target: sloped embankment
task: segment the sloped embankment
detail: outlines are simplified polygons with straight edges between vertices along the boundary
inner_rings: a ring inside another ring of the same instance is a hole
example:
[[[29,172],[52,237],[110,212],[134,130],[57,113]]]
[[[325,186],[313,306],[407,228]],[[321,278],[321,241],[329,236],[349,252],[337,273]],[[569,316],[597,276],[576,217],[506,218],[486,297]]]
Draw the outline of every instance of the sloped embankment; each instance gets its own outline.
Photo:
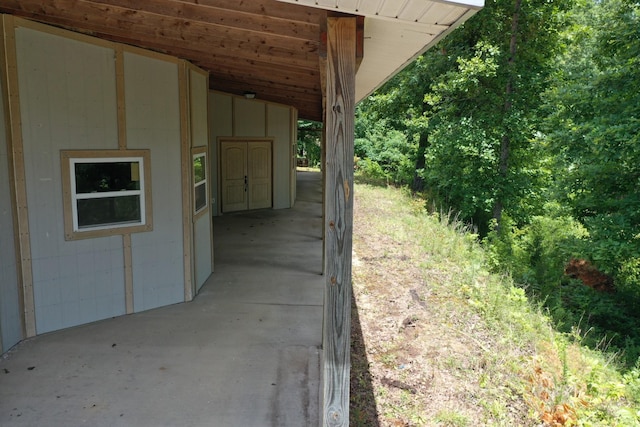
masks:
[[[397,189],[376,187],[362,184],[356,186],[353,277],[351,408],[350,418],[352,426],[474,426],[497,425],[510,426],[573,425],[581,416],[601,422],[593,425],[624,425],[625,409],[636,419],[623,391],[612,397],[594,394],[593,384],[609,386],[616,371],[606,366],[607,360],[554,331],[547,318],[530,304],[522,290],[512,285],[508,278],[489,274],[485,268],[484,255],[474,236],[449,216],[425,213],[424,204]]]

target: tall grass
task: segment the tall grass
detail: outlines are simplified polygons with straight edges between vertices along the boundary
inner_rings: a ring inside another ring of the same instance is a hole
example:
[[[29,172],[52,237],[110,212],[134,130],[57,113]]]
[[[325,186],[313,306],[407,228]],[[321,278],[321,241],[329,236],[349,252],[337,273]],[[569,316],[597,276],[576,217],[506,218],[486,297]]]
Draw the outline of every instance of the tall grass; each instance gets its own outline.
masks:
[[[461,267],[460,275],[463,284],[457,289],[495,332],[509,345],[523,350],[520,361],[512,360],[523,369],[516,369],[520,377],[519,385],[532,410],[538,412],[542,420],[551,425],[617,426],[640,426],[640,360],[632,370],[627,370],[618,355],[608,352],[606,340],[600,340],[600,346],[584,345],[588,332],[575,327],[568,332],[557,331],[548,312],[539,301],[530,299],[521,286],[517,286],[510,275],[498,275],[491,273],[486,251],[479,245],[470,230],[455,217],[449,213],[438,215],[441,234],[449,236],[430,246],[445,246],[437,250]]]
[[[615,356],[600,349],[586,346],[583,342],[586,332],[575,328],[564,332],[556,329],[549,313],[540,302],[530,298],[521,286],[515,284],[510,274],[496,274],[493,256],[480,245],[476,235],[451,212],[430,212],[424,208],[425,202],[400,189],[372,186],[361,182],[356,189],[356,197],[376,199],[380,215],[375,218],[377,229],[382,233],[395,233],[397,237],[419,243],[415,258],[425,271],[431,271],[433,295],[445,302],[442,309],[452,311],[465,320],[458,323],[458,333],[467,334],[483,349],[493,368],[483,374],[484,386],[494,389],[497,399],[486,401],[487,410],[495,412],[497,420],[505,410],[498,408],[500,399],[516,398],[526,402],[532,418],[551,426],[640,426],[640,365],[624,370]],[[476,336],[476,326],[484,332]],[[480,319],[481,327],[475,324]]]

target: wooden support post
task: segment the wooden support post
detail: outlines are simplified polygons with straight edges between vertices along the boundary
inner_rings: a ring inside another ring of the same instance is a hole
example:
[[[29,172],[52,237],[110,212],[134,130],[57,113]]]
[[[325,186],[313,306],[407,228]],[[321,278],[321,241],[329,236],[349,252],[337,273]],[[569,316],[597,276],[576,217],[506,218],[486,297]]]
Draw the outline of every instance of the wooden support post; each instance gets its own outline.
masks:
[[[327,39],[326,120],[325,203],[325,277],[323,343],[324,356],[323,379],[323,396],[322,425],[327,426],[349,426],[350,344],[350,331],[353,213],[353,169],[355,101],[356,41],[356,18],[352,17],[328,18]]]

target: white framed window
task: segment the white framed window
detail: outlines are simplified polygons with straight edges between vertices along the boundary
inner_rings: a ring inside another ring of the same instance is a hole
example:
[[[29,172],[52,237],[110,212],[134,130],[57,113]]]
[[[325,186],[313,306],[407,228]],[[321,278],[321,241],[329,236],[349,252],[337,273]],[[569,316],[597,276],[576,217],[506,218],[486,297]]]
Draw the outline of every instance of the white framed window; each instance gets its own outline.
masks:
[[[193,169],[193,196],[194,216],[206,210],[208,206],[208,199],[207,160],[207,154],[206,147],[200,147],[192,149]]]
[[[127,150],[73,151],[66,150],[61,153],[62,161],[64,205],[65,215],[65,237],[69,240],[116,234],[121,234],[151,230],[150,179],[150,158],[148,150]]]

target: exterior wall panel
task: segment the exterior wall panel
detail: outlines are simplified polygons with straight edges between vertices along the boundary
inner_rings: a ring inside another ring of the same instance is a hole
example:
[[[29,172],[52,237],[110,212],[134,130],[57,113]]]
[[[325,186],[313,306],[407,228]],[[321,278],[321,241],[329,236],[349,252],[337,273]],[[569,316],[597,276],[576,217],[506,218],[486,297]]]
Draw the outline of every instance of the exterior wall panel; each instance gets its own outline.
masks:
[[[122,314],[124,310],[123,260],[121,238],[109,237],[85,242],[65,241],[61,182],[60,149],[114,149],[118,148],[114,53],[112,49],[20,27],[16,31],[17,62],[22,124],[32,263],[34,299],[36,315],[36,330],[38,334]]]
[[[234,114],[233,118],[234,128],[233,126],[234,136],[245,137],[265,137],[265,103],[254,100],[249,100],[237,97],[234,100]]]
[[[209,109],[210,147],[211,159],[210,163],[212,202],[212,210],[215,217],[220,211],[220,203],[218,195],[219,181],[218,164],[219,166],[219,150],[217,144],[217,138],[223,136],[229,136],[233,135],[233,96],[223,94],[216,92],[210,92],[209,97]]]
[[[153,232],[131,234],[134,311],[140,311],[184,301],[182,214],[181,200],[180,119],[178,80],[178,64],[132,53],[125,52],[124,56],[126,125],[127,147],[131,149],[150,149],[151,160],[153,213]]]
[[[189,70],[190,108],[191,141],[193,147],[207,146],[208,140],[208,111],[207,107],[208,103],[208,75]]]
[[[183,196],[191,193],[183,178],[191,172],[183,150],[208,145],[208,77],[196,68],[175,58],[107,42],[16,18],[6,20],[7,69],[12,71],[3,75],[9,97],[0,107],[9,106],[0,130],[0,244],[0,352],[6,351],[26,335],[30,336],[120,315],[185,301],[185,285],[192,282],[185,272],[197,261],[185,258],[185,244],[193,238],[184,234],[185,222],[193,219],[184,213]],[[63,179],[68,179],[68,168],[61,168],[61,152],[67,150],[79,150],[83,156],[110,157],[106,150],[132,150],[147,149],[151,160],[145,164],[152,175],[144,182],[150,184],[151,213],[150,231],[111,229],[106,233],[65,241],[65,214],[72,211],[63,197]],[[202,234],[196,243],[201,285],[212,270],[211,222],[208,214],[199,217],[193,231]],[[15,177],[10,176],[11,142],[5,139],[12,134],[17,148]],[[13,206],[11,186],[14,180],[19,206]],[[190,70],[192,78],[186,83],[183,77],[183,66]],[[20,272],[18,259],[24,260]],[[185,129],[191,140],[184,139]],[[3,128],[11,125],[11,133]],[[23,291],[25,308],[21,303]]]
[[[210,237],[211,233],[211,217],[208,215],[202,215],[194,223],[194,243],[195,279],[196,289],[199,290],[212,273],[212,249]]]
[[[192,147],[208,147],[208,76],[204,74],[198,73],[191,70],[189,72],[191,141]],[[193,238],[195,270],[195,275],[194,279],[196,291],[200,289],[210,275],[213,269],[212,262],[212,234],[211,230],[212,224],[212,218],[211,211],[207,210],[204,214],[196,218],[193,225]],[[211,161],[209,156],[206,161]]]
[[[15,239],[13,209],[11,200],[8,149],[6,138],[6,126],[4,120],[0,120],[0,228],[2,232],[0,239],[0,353],[6,351],[22,339],[22,327],[20,315],[20,300],[19,302],[17,267],[14,239]],[[5,116],[4,103],[0,103],[0,118]]]
[[[274,161],[279,167],[273,169],[273,206],[275,209],[288,208],[292,206],[290,199],[290,165],[291,159],[290,108],[283,106],[269,104],[267,107],[267,127],[266,136],[274,137],[273,151]]]

